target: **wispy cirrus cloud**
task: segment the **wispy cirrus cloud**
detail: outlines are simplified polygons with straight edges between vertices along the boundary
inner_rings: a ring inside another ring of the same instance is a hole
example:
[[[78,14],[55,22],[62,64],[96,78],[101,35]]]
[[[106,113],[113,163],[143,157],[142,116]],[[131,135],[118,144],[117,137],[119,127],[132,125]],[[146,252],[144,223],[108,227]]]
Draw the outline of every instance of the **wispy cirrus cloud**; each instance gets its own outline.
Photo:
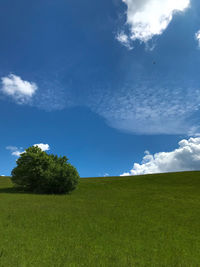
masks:
[[[172,20],[174,14],[178,12],[182,12],[188,8],[190,4],[190,0],[161,0],[163,1],[157,0],[122,0],[127,6],[127,14],[126,12],[127,17],[126,24],[129,25],[129,32],[126,34],[123,33],[119,34],[117,39],[124,45],[128,47],[131,46],[131,42],[137,40],[145,43],[152,39],[155,35],[161,35],[165,31],[169,24]]]
[[[185,171],[200,170],[200,137],[190,138],[188,140],[184,139],[178,143],[179,147],[173,151],[167,152],[160,152],[153,155],[146,151],[141,164],[134,163],[133,168],[128,172],[122,174],[121,176],[136,175],[148,174],[155,173],[174,172],[179,171]]]
[[[143,82],[137,83],[137,85],[125,84],[118,90],[114,92],[108,90],[106,91],[100,90],[96,93],[95,97],[91,98],[90,104],[90,108],[101,116],[105,118],[108,124],[112,127],[124,131],[136,134],[188,134],[192,135],[199,132],[199,125],[191,117],[199,110],[200,104],[200,90],[188,87],[179,87],[175,84],[168,84],[168,86],[161,83],[158,85],[152,85],[148,82]]]
[[[70,89],[66,86],[65,90],[64,90],[62,85],[56,80],[54,79],[48,80],[45,78],[40,79],[40,89],[33,99],[31,105],[39,109],[47,111],[63,110],[63,109],[71,106],[75,103],[73,103]]]

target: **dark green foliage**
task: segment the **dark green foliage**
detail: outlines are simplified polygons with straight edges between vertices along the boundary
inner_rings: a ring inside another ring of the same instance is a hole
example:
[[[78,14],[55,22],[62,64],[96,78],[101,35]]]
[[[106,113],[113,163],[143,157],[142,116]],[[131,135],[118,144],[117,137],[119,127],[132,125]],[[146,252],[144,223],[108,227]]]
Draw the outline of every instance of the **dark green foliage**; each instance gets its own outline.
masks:
[[[71,191],[75,189],[79,179],[79,175],[76,169],[71,164],[66,161],[69,160],[65,157],[60,157],[53,155],[49,155],[36,146],[33,146],[25,150],[17,161],[17,167],[14,168],[12,172],[12,180],[15,185],[21,187],[25,190],[37,193],[64,194]]]

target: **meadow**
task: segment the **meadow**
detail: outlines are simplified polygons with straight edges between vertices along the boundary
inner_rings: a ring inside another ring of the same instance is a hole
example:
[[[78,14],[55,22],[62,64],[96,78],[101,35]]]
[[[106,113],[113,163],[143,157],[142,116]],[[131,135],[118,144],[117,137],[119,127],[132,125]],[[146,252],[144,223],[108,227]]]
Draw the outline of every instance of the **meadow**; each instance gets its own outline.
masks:
[[[184,172],[182,173],[174,173],[126,177],[89,178],[81,179],[78,188],[69,195],[44,195],[23,193],[14,189],[9,178],[0,176],[0,267],[40,267],[47,266],[51,267],[102,266],[112,267],[145,266],[195,267],[200,266],[200,172]]]

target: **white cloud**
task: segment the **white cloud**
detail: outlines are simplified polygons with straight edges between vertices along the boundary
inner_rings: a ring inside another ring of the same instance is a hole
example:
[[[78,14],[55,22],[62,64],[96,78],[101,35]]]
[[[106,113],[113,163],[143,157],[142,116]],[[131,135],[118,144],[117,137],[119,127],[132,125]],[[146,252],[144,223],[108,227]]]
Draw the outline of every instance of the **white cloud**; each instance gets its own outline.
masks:
[[[42,151],[46,151],[50,150],[50,148],[48,144],[47,144],[39,143],[41,144],[36,144],[33,146],[38,146]]]
[[[13,74],[11,74],[6,77],[1,77],[2,85],[1,91],[5,94],[11,97],[19,104],[23,104],[28,103],[38,88],[36,84],[35,83],[26,81],[21,79],[22,78]]]
[[[14,157],[15,156],[19,157],[24,151],[20,151],[16,150],[18,151],[14,151],[11,153]]]
[[[19,148],[15,146],[7,146],[6,149],[11,151],[11,155],[19,157],[21,153],[25,152],[20,150],[23,148]]]
[[[195,38],[198,42],[199,49],[200,47],[200,30],[195,33]]]
[[[133,46],[132,46],[128,36],[123,32],[119,33],[118,33],[116,37],[116,38],[121,44],[125,46],[130,50],[134,49],[133,48]]]
[[[185,171],[200,170],[200,137],[190,138],[188,140],[184,139],[179,142],[179,147],[171,152],[160,152],[153,155],[146,151],[141,164],[134,163],[133,168],[130,172],[124,173],[120,176],[132,175],[136,175],[156,173],[172,172],[181,171]]]
[[[23,148],[19,148],[15,146],[7,146],[6,149],[11,151],[11,155],[18,157],[23,153],[26,151],[23,151]],[[32,146],[38,146],[42,151],[46,151],[50,150],[50,146],[47,144],[39,143],[41,144],[35,144]]]
[[[178,12],[183,12],[187,8],[188,8],[190,4],[190,0],[122,0],[127,6],[127,23],[130,27],[130,34],[126,38],[126,42],[124,42],[124,38],[120,39],[119,37],[118,39],[122,44],[126,44],[128,42],[138,40],[142,42],[146,42],[150,40],[153,36],[162,34],[168,26],[172,19],[174,14]]]
[[[23,80],[18,75],[11,74],[6,77],[1,77],[0,94],[0,99],[2,94],[11,98],[18,104],[26,104],[39,109],[47,111],[61,110],[79,105],[77,96],[74,97],[74,91],[71,81],[63,87],[57,78],[57,73],[51,73],[51,77],[49,80],[49,77],[37,76],[37,82],[39,85],[40,89],[39,91],[38,86],[36,83]]]

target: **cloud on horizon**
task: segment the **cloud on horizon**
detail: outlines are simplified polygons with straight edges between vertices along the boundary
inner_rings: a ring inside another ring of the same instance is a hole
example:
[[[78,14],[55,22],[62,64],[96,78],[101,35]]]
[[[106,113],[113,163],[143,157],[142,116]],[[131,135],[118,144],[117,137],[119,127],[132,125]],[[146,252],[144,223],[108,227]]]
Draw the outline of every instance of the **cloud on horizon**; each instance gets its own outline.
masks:
[[[10,151],[11,151],[11,155],[14,156],[18,157],[23,153],[25,152],[22,147],[20,148],[19,148],[15,146],[7,146],[6,149]],[[39,143],[41,144],[35,144],[32,146],[38,146],[42,151],[46,151],[50,150],[50,146],[47,144]]]
[[[145,155],[141,163],[142,164],[134,163],[133,168],[129,172],[121,174],[121,176],[136,175],[159,173],[185,171],[189,171],[200,170],[200,136],[195,138],[189,138],[188,140],[184,139],[178,143],[179,147],[173,151],[167,152],[160,152],[153,155],[148,151],[145,151]]]
[[[127,47],[132,47],[131,43],[136,40],[138,40],[145,43],[152,39],[155,35],[161,35],[166,29],[172,20],[174,14],[179,13],[184,11],[188,8],[190,4],[190,0],[161,0],[163,1],[157,0],[121,0],[127,5],[127,9],[126,16],[127,14],[126,24],[129,25],[129,33],[125,34],[123,31],[117,35],[117,40]]]
[[[22,80],[22,78],[16,75],[12,74],[9,75],[1,78],[2,84],[1,90],[3,94],[4,94],[11,97],[19,104],[24,104],[28,103],[38,89],[37,85],[35,83]]]
[[[46,151],[50,150],[50,146],[47,144],[39,143],[41,144],[36,144],[32,145],[35,146],[39,147],[42,151]]]

